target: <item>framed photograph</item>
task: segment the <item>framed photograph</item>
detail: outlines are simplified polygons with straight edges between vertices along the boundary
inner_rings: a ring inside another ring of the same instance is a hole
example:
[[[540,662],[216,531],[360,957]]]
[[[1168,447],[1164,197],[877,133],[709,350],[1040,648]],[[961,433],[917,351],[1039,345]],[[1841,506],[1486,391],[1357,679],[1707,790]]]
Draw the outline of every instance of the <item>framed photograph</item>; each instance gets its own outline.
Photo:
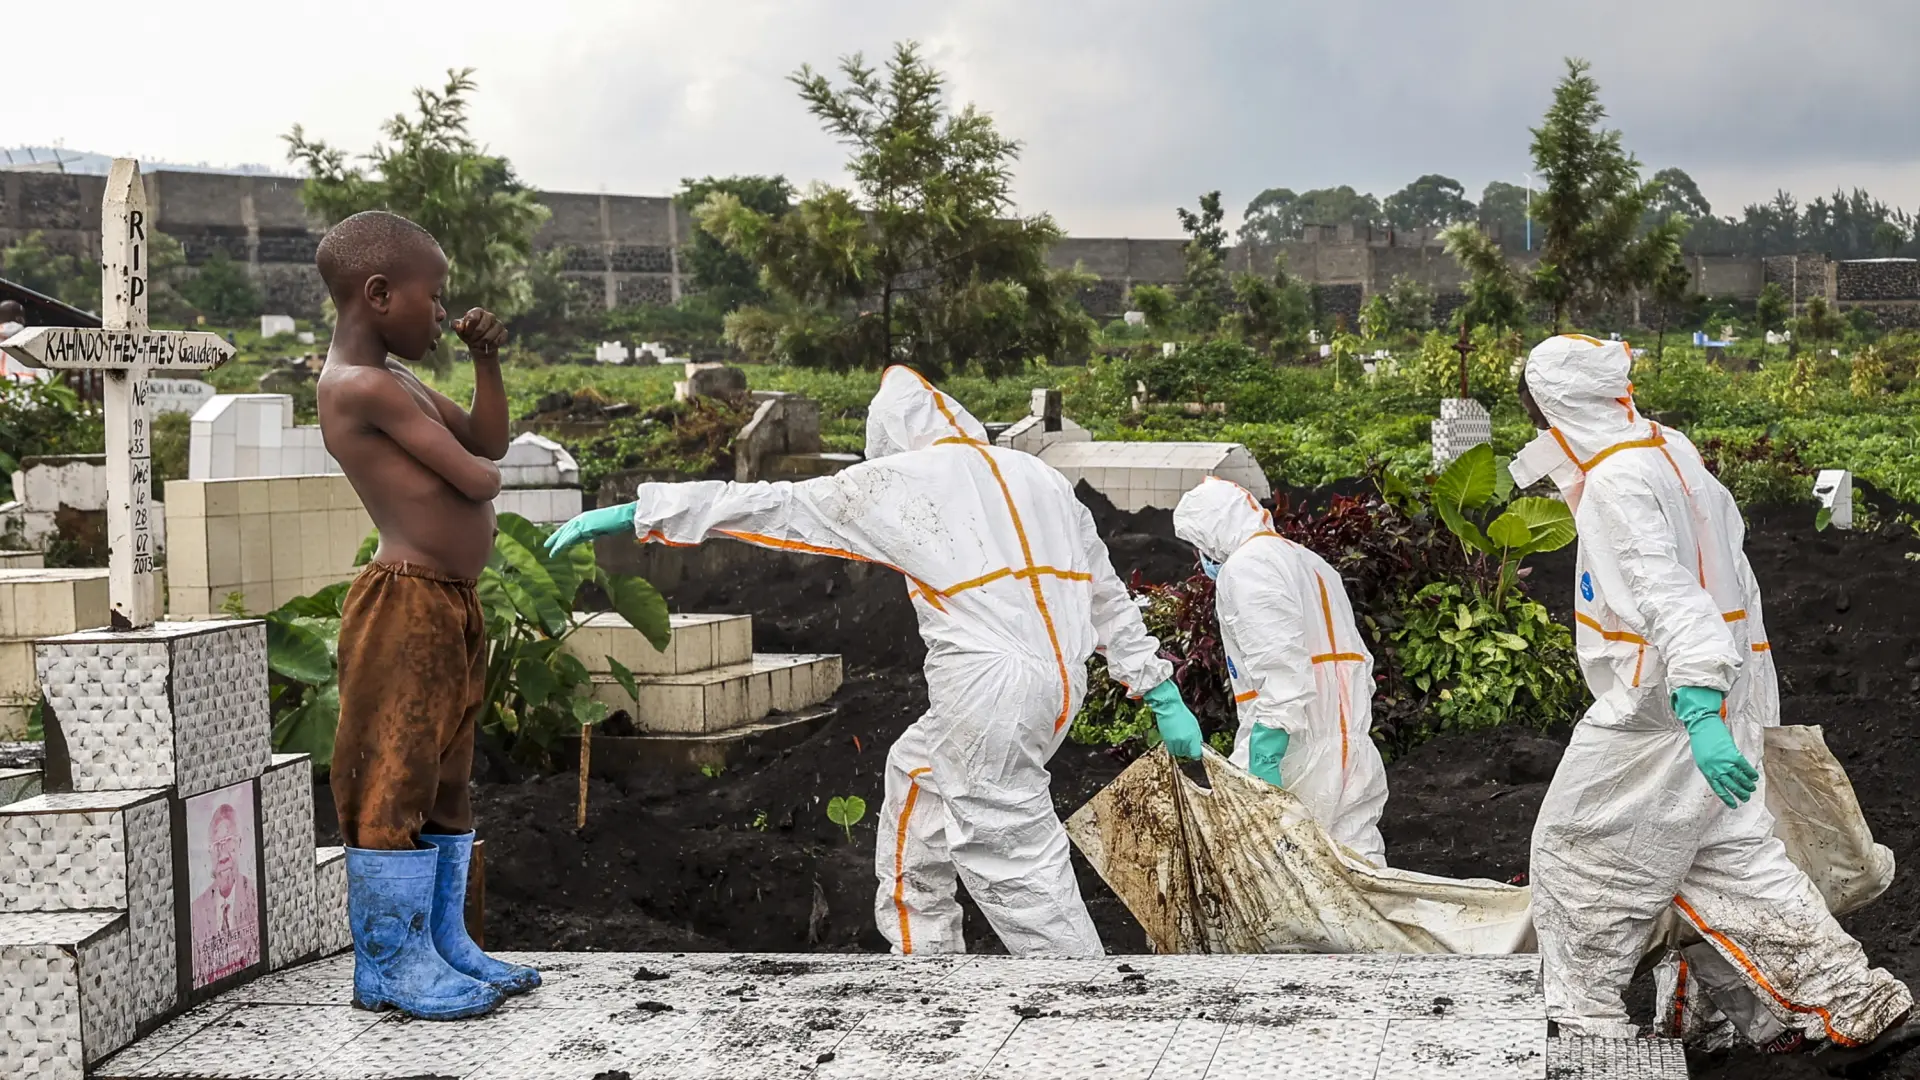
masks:
[[[257,803],[252,781],[183,799],[188,891],[187,916],[191,954],[191,989],[200,990],[260,965],[263,955]]]

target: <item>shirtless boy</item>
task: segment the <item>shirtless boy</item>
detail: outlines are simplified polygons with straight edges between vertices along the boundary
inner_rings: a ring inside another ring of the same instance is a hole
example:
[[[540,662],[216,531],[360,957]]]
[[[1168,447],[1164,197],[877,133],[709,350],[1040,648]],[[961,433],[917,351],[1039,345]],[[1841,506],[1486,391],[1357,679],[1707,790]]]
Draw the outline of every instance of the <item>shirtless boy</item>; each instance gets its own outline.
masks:
[[[418,361],[439,346],[449,263],[430,233],[398,215],[372,210],[345,219],[328,232],[318,247],[317,264],[337,310],[336,325],[317,390],[323,439],[367,508],[381,538],[373,560],[354,581],[344,602],[338,648],[341,711],[330,780],[345,845],[355,962],[354,1005],[370,1009],[394,1008],[423,1019],[452,1019],[489,1013],[506,996],[539,986],[538,972],[489,958],[468,937],[462,916],[474,828],[468,790],[477,716],[482,706],[488,644],[474,583],[492,551],[499,460],[508,448],[507,408],[497,353],[507,333],[495,315],[475,307],[453,324],[472,354],[476,385],[469,412],[425,385],[401,361]]]

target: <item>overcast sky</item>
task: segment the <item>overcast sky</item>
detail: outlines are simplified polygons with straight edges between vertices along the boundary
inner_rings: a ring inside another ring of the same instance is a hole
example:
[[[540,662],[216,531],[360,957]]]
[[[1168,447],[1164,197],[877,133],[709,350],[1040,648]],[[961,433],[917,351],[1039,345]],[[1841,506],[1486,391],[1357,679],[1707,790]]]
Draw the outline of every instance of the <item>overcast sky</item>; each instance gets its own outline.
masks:
[[[417,84],[438,82],[449,65],[478,68],[473,131],[539,188],[662,195],[690,175],[780,172],[798,183],[838,179],[843,154],[805,113],[784,77],[804,62],[825,68],[854,50],[881,59],[894,40],[916,38],[949,76],[954,100],[976,103],[1025,146],[1016,188],[1023,211],[1049,211],[1076,235],[1176,236],[1173,207],[1222,188],[1232,220],[1260,189],[1348,184],[1384,196],[1424,172],[1460,178],[1475,198],[1489,178],[1524,183],[1528,140],[1567,54],[1591,59],[1613,121],[1647,168],[1685,167],[1721,214],[1787,187],[1802,198],[1855,184],[1908,209],[1920,208],[1919,5],[1910,0],[1854,0],[1828,5],[1778,0],[1620,0],[1579,4],[1516,0],[1357,0],[1309,5],[1258,0],[940,0],[639,0],[277,3],[258,0],[21,0],[0,20],[0,146],[41,144],[183,162],[284,164],[280,136],[292,125],[359,152]]]

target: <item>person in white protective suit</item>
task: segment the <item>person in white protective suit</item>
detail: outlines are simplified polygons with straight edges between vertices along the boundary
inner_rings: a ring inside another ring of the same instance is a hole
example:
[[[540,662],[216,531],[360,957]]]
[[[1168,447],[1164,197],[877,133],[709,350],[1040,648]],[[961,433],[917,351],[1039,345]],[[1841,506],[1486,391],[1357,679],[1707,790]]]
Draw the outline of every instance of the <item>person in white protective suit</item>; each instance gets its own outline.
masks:
[[[1384,844],[1378,826],[1387,795],[1383,761],[1371,737],[1371,703],[1374,690],[1373,659],[1362,638],[1339,574],[1317,554],[1276,534],[1270,514],[1246,490],[1229,481],[1211,476],[1182,497],[1173,514],[1174,533],[1199,551],[1205,571],[1215,579],[1215,604],[1239,721],[1231,762],[1296,796],[1333,839],[1375,866],[1384,866]]]
[[[1564,1035],[1632,1037],[1621,996],[1660,916],[1670,907],[1698,933],[1723,972],[1736,973],[1781,1030],[1795,1030],[1841,1059],[1876,1053],[1914,1038],[1909,990],[1883,969],[1870,968],[1861,947],[1838,926],[1813,883],[1789,859],[1759,790],[1764,727],[1777,723],[1779,705],[1757,587],[1744,553],[1740,509],[1684,436],[1646,420],[1631,398],[1630,354],[1624,344],[1565,334],[1539,344],[1526,362],[1520,395],[1541,434],[1517,456],[1511,470],[1521,487],[1551,476],[1573,509],[1579,537],[1575,606],[1577,655],[1595,700],[1575,731],[1539,813],[1532,841],[1531,882],[1549,1017]]]
[[[1089,655],[1102,651],[1112,676],[1151,704],[1170,749],[1178,756],[1199,757],[1202,735],[1125,586],[1115,574],[1091,516],[1062,475],[1031,455],[989,445],[983,427],[958,404],[908,368],[889,368],[867,414],[867,460],[835,475],[798,482],[642,484],[634,503],[590,512],[563,526],[549,542],[554,551],[586,537],[631,529],[643,540],[692,545],[713,537],[881,564],[905,576],[925,641],[929,709],[889,750],[876,855],[878,925],[899,954],[963,952],[962,910],[956,898],[956,875],[1012,954],[1101,955],[1103,946],[1081,898],[1070,861],[1069,840],[1050,800],[1048,762],[1063,742],[1085,693]]]

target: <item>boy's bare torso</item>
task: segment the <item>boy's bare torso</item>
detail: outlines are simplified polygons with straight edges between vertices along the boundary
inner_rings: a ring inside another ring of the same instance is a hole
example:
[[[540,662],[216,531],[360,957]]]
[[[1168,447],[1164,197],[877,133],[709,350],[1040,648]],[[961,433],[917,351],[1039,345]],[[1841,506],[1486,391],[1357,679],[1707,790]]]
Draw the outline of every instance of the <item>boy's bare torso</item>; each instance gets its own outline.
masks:
[[[386,563],[407,563],[461,578],[477,578],[492,550],[496,519],[490,502],[472,500],[398,445],[394,439],[367,420],[366,411],[358,406],[369,390],[365,380],[390,379],[399,384],[432,422],[447,426],[430,391],[404,364],[390,358],[381,366],[342,362],[330,356],[317,384],[318,409],[325,447],[340,465],[368,511],[381,537],[376,559]]]

